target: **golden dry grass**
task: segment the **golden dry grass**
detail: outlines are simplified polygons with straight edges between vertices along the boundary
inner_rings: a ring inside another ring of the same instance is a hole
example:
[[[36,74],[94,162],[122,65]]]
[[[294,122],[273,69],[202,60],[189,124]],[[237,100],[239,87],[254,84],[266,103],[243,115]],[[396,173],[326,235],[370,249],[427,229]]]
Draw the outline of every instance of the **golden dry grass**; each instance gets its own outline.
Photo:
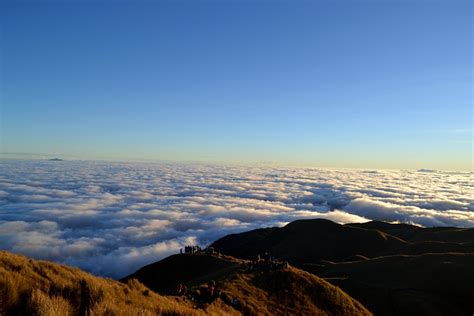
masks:
[[[130,278],[124,283],[110,279],[97,277],[78,269],[46,261],[34,260],[0,250],[0,315],[35,315],[48,316],[73,315],[221,315],[371,315],[363,306],[338,288],[311,274],[295,268],[277,271],[248,271],[243,261],[234,259],[230,260],[237,266],[217,278],[218,288],[224,292],[227,299],[219,298],[207,305],[200,302],[194,303],[187,299],[171,296],[163,296],[153,292],[135,278]],[[207,280],[207,276],[199,275],[196,280],[196,287],[200,287],[198,280]],[[239,307],[230,304],[228,298],[239,300]],[[188,261],[188,256],[175,256],[174,260]],[[197,259],[206,259],[206,256],[196,256]],[[213,273],[208,277],[214,278],[218,276]]]
[[[209,313],[219,311],[229,313],[242,313],[246,315],[370,315],[369,311],[358,302],[345,293],[339,288],[312,274],[293,267],[282,270],[270,270],[262,268],[249,269],[250,261],[235,258],[228,256],[213,256],[202,254],[194,255],[173,255],[161,261],[144,267],[130,276],[123,279],[124,281],[135,278],[147,285],[150,289],[155,289],[161,293],[168,293],[168,289],[174,289],[177,282],[186,284],[191,291],[199,290],[200,294],[205,291],[206,283],[212,280],[217,281],[217,289],[223,291],[223,296],[209,304],[204,304],[204,309]],[[239,302],[235,306],[231,303],[235,298]]]
[[[225,281],[221,283],[224,291],[229,295],[238,299],[243,305],[242,312],[253,315],[372,315],[365,307],[338,288],[310,273],[291,267],[290,269],[284,270],[261,272],[247,272],[235,274]]]
[[[3,251],[0,251],[0,315],[79,315],[87,313],[93,315],[203,315],[202,311],[193,309],[191,305],[172,297],[163,297],[149,290],[142,284],[136,280],[130,280],[127,285],[110,279],[96,277],[78,269],[45,261],[38,261]]]

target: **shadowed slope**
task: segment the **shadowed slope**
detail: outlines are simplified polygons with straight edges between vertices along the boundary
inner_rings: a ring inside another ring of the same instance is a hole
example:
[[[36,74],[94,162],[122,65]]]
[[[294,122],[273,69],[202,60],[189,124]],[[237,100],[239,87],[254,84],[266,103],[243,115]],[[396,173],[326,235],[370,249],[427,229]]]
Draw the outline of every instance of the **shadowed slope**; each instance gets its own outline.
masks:
[[[471,298],[474,291],[474,254],[446,253],[447,254],[399,255],[383,257],[362,261],[338,263],[328,263],[324,266],[306,265],[305,269],[326,278],[343,289],[362,302],[377,314],[384,315],[392,314],[399,315],[469,315],[474,309],[474,303]]]
[[[135,278],[139,280],[148,287],[153,290],[165,294],[169,294],[174,293],[177,285],[181,283],[190,285],[191,286],[200,284],[215,279],[232,272],[240,267],[239,262],[235,259],[223,258],[207,255],[197,255],[184,254],[180,255],[172,255],[160,261],[153,263],[142,268],[129,276],[125,277],[120,281],[125,282],[131,279]]]
[[[445,313],[450,311],[467,312],[473,306],[465,302],[474,291],[472,287],[474,274],[472,258],[474,254],[474,229],[467,229],[448,227],[425,228],[404,224],[392,224],[380,222],[341,225],[325,220],[301,220],[289,224],[281,228],[254,231],[227,236],[215,242],[212,246],[226,254],[248,258],[258,253],[269,251],[275,256],[288,260],[300,268],[326,278],[332,283],[339,286],[348,293],[359,300],[376,314],[439,314],[438,310]],[[254,234],[258,235],[250,249],[244,246],[252,244]]]
[[[296,265],[310,262],[314,263],[320,260],[341,261],[350,260],[356,256],[362,256],[370,258],[386,255],[458,252],[465,253],[474,252],[474,229],[464,229],[447,227],[425,228],[404,224],[392,224],[380,222],[371,222],[360,224],[351,224],[341,225],[324,219],[316,219],[312,220],[299,220],[291,223],[281,228],[274,228],[262,229],[225,236],[211,245],[225,254],[248,259],[260,253],[269,252],[278,257],[284,258]]]
[[[347,224],[346,226],[358,227],[366,229],[378,230],[405,240],[405,241],[410,239],[424,229],[422,227],[406,224],[394,224],[378,221],[369,221],[371,222],[361,223]]]
[[[373,222],[350,224],[345,225],[348,226],[370,229],[376,229],[388,234],[398,237],[408,242],[436,241],[458,243],[463,242],[474,241],[474,228],[437,227],[430,227],[426,228],[405,224],[393,224],[376,221],[371,221]]]
[[[226,236],[213,243],[212,246],[223,253],[242,258],[250,258],[260,253],[269,251],[275,256],[284,258],[297,265],[307,262],[315,262],[322,259],[327,260],[343,260],[348,257],[359,255],[371,257],[389,248],[395,248],[404,247],[405,241],[377,230],[370,230],[356,227],[341,225],[324,219],[315,219],[313,220],[299,220],[291,223],[279,229],[271,228],[264,230],[259,230]]]

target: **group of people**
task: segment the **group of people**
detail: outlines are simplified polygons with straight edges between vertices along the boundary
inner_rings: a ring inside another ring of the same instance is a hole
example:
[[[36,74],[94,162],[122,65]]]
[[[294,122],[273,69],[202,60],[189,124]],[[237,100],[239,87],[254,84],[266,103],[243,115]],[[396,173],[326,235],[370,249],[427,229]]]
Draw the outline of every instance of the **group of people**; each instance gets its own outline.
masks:
[[[197,304],[207,304],[211,303],[218,298],[220,298],[226,303],[235,307],[239,306],[240,304],[237,298],[231,298],[220,289],[216,285],[216,281],[212,280],[207,283],[207,285],[191,291],[188,291],[186,285],[179,283],[176,288],[176,295],[185,297],[189,299]]]
[[[207,283],[206,287],[202,287],[194,290],[188,291],[187,286],[181,283],[176,286],[176,295],[186,297],[190,299],[195,302],[210,303],[215,299],[220,296],[222,290],[216,289],[216,283],[213,279]]]
[[[195,246],[185,246],[184,249],[184,253],[187,254],[194,254],[201,253],[202,249],[197,245],[193,245]],[[180,254],[183,254],[183,248],[180,249]]]
[[[204,253],[208,255],[213,255],[220,256],[220,252],[215,250],[214,247],[208,247],[203,250],[200,246],[196,245],[192,246],[185,246],[184,249],[184,254],[202,254]],[[183,248],[180,249],[180,254],[183,254]]]
[[[176,295],[185,297],[190,300],[199,305],[208,304],[219,298],[225,303],[239,310],[242,310],[246,308],[236,297],[232,297],[217,287],[215,280],[210,280],[207,285],[194,290],[188,291],[186,285],[179,283],[176,288]],[[251,261],[248,266],[249,270],[271,271],[280,270],[284,270],[289,268],[289,263],[286,261],[280,261],[276,259],[269,253],[265,251],[265,253],[256,255]],[[209,247],[203,250],[199,246],[195,245],[196,246],[184,246],[184,254],[200,254],[219,255],[221,254],[212,247]],[[183,254],[183,248],[181,248],[179,253]]]
[[[252,260],[249,265],[249,270],[275,271],[276,270],[284,270],[289,268],[289,264],[288,261],[281,261],[277,260],[271,255],[267,252],[266,251],[263,255],[257,254]]]

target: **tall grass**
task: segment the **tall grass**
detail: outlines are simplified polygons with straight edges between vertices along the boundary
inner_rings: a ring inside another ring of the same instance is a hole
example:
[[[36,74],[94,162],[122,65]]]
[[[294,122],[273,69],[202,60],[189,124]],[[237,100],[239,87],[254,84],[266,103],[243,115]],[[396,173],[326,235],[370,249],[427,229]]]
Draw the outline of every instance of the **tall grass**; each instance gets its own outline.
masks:
[[[12,254],[4,251],[0,251],[0,315],[19,315],[60,316],[128,315],[203,315],[204,312],[194,309],[191,305],[176,298],[161,296],[151,291],[138,281],[134,279],[125,284],[110,279],[96,277],[78,269],[49,262],[32,260],[22,256]]]
[[[223,297],[210,304],[197,304],[202,309],[197,309],[191,302],[177,297],[158,295],[136,279],[131,279],[125,284],[110,279],[96,277],[78,269],[45,261],[30,260],[22,256],[0,251],[0,315],[77,316],[114,315],[121,316],[142,315],[240,315],[371,315],[365,308],[338,288],[309,273],[293,268],[284,271],[262,272],[249,272],[242,267],[218,279],[218,285],[228,299],[237,299],[239,303],[236,307]]]
[[[28,308],[31,313],[40,316],[67,316],[73,314],[73,310],[68,300],[60,296],[55,296],[57,295],[50,296],[39,289],[34,289],[31,294],[29,301]]]

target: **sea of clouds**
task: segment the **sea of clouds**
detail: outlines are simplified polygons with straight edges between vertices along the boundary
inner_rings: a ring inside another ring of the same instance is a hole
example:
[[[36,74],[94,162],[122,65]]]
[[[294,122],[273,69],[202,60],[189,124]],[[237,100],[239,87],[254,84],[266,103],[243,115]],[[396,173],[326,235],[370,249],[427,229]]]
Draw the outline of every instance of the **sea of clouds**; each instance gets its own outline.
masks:
[[[417,171],[367,170],[234,166],[168,163],[127,163],[105,162],[0,160],[0,248],[36,258],[47,259],[76,266],[99,275],[122,277],[147,264],[179,251],[186,244],[206,245],[224,235],[261,227],[280,226],[297,219],[308,218],[323,218],[342,223],[376,220],[411,223],[426,226],[447,226],[474,227],[473,174],[422,170]]]

